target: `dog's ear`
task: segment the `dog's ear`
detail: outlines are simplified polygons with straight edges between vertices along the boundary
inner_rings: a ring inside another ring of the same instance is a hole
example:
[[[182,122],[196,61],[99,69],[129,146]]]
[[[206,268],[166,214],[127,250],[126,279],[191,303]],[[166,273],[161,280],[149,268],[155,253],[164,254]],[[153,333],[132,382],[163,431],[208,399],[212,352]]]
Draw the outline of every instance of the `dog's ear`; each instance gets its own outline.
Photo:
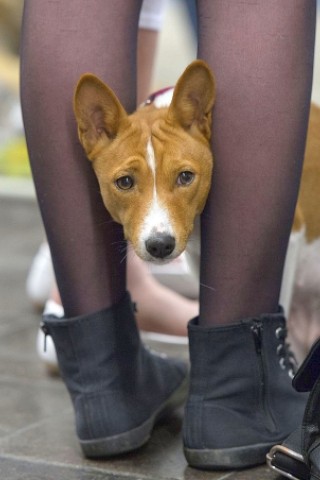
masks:
[[[168,117],[169,122],[173,120],[177,121],[185,130],[190,130],[197,128],[209,141],[211,134],[212,110],[215,99],[215,79],[209,67],[204,61],[196,60],[190,64],[179,79],[175,88],[171,104],[169,108]]]
[[[126,123],[128,116],[114,92],[97,77],[92,74],[85,74],[80,79],[75,90],[73,106],[78,126],[78,133],[80,141],[84,148],[89,159],[93,160],[95,147],[103,143],[112,141],[116,136],[121,126]]]

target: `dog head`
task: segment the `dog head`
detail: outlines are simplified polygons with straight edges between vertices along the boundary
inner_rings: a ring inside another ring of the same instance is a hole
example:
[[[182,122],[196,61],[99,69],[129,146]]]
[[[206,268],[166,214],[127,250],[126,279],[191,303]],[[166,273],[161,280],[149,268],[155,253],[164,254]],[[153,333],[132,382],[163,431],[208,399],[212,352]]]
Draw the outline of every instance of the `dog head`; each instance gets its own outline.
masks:
[[[129,116],[112,90],[94,75],[86,74],[81,77],[75,91],[74,106],[80,140],[93,167],[99,183],[104,204],[114,220],[123,225],[125,237],[131,242],[136,253],[144,260],[163,263],[180,255],[184,250],[193,227],[195,217],[202,212],[210,189],[213,161],[210,144],[212,112],[215,96],[215,82],[209,67],[202,61],[195,61],[185,70],[174,89],[172,100],[169,107],[158,108],[153,104],[147,104]]]

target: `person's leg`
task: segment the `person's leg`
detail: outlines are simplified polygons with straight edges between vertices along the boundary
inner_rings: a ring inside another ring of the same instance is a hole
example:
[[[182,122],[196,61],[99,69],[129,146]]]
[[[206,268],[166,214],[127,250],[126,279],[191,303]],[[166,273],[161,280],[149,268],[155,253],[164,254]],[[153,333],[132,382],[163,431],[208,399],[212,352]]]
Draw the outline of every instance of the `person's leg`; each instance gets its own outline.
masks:
[[[155,58],[155,54],[158,42],[159,32],[153,29],[140,28],[138,38],[138,49],[137,53],[138,57],[138,80],[137,103],[139,105],[146,100],[151,93],[150,89],[153,73],[153,69]]]
[[[315,2],[276,0],[270,2],[258,1],[253,3],[199,0],[199,56],[208,62],[215,72],[217,83],[217,101],[214,109],[213,144],[215,163],[212,188],[202,220],[202,255],[200,309],[200,321],[203,325],[231,323],[246,317],[277,310],[284,261],[297,195],[303,158],[311,92],[315,19]]]
[[[145,101],[152,92],[150,90],[153,74],[155,59],[159,36],[162,28],[167,1],[168,0],[143,0],[140,14],[138,39],[137,62],[137,78],[138,82],[137,91],[137,97],[138,105]]]
[[[73,90],[81,74],[90,71],[98,75],[114,89],[129,112],[135,109],[135,93],[136,47],[140,0],[93,0],[89,3],[85,0],[27,0],[25,4],[22,41],[22,104],[28,148],[39,202],[51,251],[65,316],[44,315],[42,328],[45,334],[52,337],[55,345],[60,369],[74,405],[77,433],[84,453],[89,457],[114,455],[137,448],[147,441],[158,415],[174,408],[184,399],[186,368],[181,362],[158,357],[143,347],[136,326],[132,303],[129,294],[125,293],[125,244],[120,226],[112,222],[102,203],[97,182],[89,163],[85,158],[76,133],[76,124],[72,111]]]
[[[182,335],[186,335],[186,326],[188,319],[196,314],[198,310],[197,303],[189,300],[164,287],[151,277],[146,267],[135,256],[133,252],[127,258],[128,279],[127,287],[134,299],[140,305],[137,316],[138,326],[148,331],[152,331]],[[166,5],[166,0],[144,0],[139,20],[137,68],[138,72],[137,91],[138,103],[147,98],[150,93],[150,86],[158,36],[163,23],[164,12]],[[108,259],[111,268],[113,268],[113,259],[115,264],[114,268],[121,270],[114,275],[122,279],[124,262],[120,262],[125,255],[121,243],[120,247],[107,237],[105,243],[111,254]],[[77,304],[82,305],[92,302],[92,289],[101,290],[102,302],[104,302],[106,295],[103,276],[101,276],[98,288],[93,281],[88,284],[88,292],[73,279],[76,284],[71,286],[77,291],[77,295],[80,295],[80,287],[83,296],[89,295],[89,299],[77,299]],[[91,268],[99,267],[100,258],[96,259],[95,255],[100,253],[95,251]],[[107,218],[105,227],[107,236],[113,235]],[[70,268],[73,272],[73,261],[78,261],[72,257],[67,264],[71,263]],[[120,288],[116,285],[116,292],[123,292],[122,283]],[[62,287],[67,284],[63,271]],[[133,82],[127,80],[128,89],[132,87]],[[70,108],[70,102],[65,101],[65,109]],[[68,132],[63,131],[58,133],[67,136]],[[31,113],[27,106],[26,117]],[[82,157],[77,159],[78,163],[82,164]],[[103,236],[102,226],[97,225]],[[50,296],[54,300],[59,302],[59,298]],[[101,214],[106,214],[103,206]],[[145,296],[146,286],[149,294]],[[61,112],[55,112],[63,118]],[[84,189],[80,194],[86,195]],[[30,64],[27,58],[28,68],[30,68]],[[173,309],[175,313],[174,319],[172,315]],[[106,254],[102,251],[101,258]],[[61,160],[67,163],[69,159]],[[103,250],[103,244],[98,249]],[[94,188],[94,195],[98,190]],[[114,223],[113,229],[117,228]],[[88,162],[84,161],[86,167]],[[54,215],[54,208],[51,214]],[[42,82],[41,77],[38,82]],[[83,222],[87,221],[83,217]],[[50,152],[48,148],[48,156]]]
[[[21,82],[22,104],[28,148],[39,202],[53,259],[55,271],[64,308],[67,316],[92,312],[111,305],[123,296],[125,289],[125,266],[121,228],[113,222],[103,206],[97,182],[90,164],[85,157],[77,137],[72,107],[73,90],[81,74],[90,71],[98,75],[114,89],[127,109],[133,111],[136,103],[135,94],[136,42],[140,0],[109,2],[105,0],[94,0],[87,9],[87,3],[76,0],[65,2],[36,1],[28,0],[25,5],[21,54]]]
[[[209,63],[216,75],[217,93],[213,124],[213,150],[215,158],[212,187],[202,219],[200,315],[189,323],[191,370],[190,390],[184,422],[184,440],[186,457],[192,466],[204,468],[238,468],[265,462],[265,454],[278,438],[284,440],[300,423],[304,412],[306,397],[293,391],[291,378],[295,370],[295,362],[286,342],[286,322],[278,303],[283,266],[298,189],[303,157],[310,102],[313,58],[315,11],[315,2],[280,0],[247,2],[216,0],[212,1],[198,0],[199,18],[199,56]]]

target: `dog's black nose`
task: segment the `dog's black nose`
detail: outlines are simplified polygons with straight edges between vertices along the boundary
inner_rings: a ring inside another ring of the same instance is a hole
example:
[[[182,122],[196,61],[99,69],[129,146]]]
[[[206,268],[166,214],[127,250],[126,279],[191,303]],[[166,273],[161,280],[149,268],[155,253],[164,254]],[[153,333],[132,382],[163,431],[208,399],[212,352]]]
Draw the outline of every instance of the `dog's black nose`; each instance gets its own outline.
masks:
[[[175,247],[175,238],[167,234],[162,234],[160,233],[153,237],[145,241],[146,248],[149,254],[154,258],[163,259],[170,255],[173,251]]]

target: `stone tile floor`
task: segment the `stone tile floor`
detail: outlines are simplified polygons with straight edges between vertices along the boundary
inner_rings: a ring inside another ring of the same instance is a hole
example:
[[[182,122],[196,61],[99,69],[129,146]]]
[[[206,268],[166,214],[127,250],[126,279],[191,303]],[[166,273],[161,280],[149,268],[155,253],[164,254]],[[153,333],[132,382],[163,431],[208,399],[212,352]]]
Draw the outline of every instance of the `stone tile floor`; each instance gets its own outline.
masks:
[[[157,426],[150,442],[136,453],[105,461],[88,461],[82,457],[74,432],[73,415],[68,395],[60,379],[49,377],[36,356],[35,341],[40,316],[33,311],[26,297],[24,287],[26,275],[32,258],[44,236],[35,201],[0,197],[0,413],[0,480],[149,480],[223,480],[270,480],[278,478],[264,466],[240,472],[204,472],[195,470],[187,466],[181,447],[181,430],[182,410],[165,423]]]

